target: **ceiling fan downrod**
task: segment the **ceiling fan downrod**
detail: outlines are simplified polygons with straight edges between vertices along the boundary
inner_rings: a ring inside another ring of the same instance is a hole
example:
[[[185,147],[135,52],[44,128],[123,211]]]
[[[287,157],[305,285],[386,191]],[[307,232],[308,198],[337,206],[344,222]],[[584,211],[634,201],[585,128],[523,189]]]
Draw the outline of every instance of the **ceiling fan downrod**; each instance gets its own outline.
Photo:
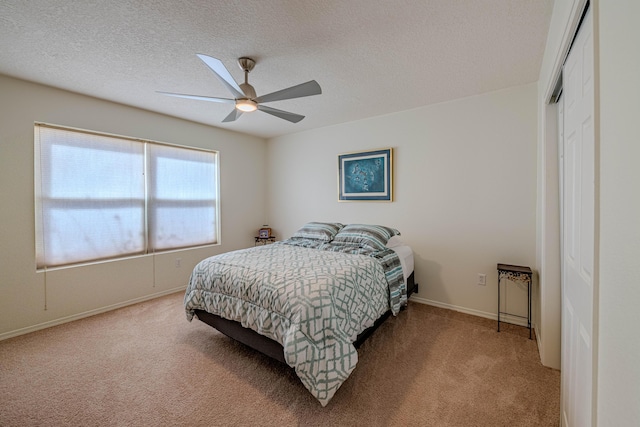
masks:
[[[255,65],[255,61],[251,58],[246,57],[242,57],[238,59],[238,64],[241,69],[244,73],[245,79],[244,83],[240,85],[240,87],[247,98],[247,99],[251,100],[257,97],[255,90],[252,85],[248,84],[248,75],[253,69]]]

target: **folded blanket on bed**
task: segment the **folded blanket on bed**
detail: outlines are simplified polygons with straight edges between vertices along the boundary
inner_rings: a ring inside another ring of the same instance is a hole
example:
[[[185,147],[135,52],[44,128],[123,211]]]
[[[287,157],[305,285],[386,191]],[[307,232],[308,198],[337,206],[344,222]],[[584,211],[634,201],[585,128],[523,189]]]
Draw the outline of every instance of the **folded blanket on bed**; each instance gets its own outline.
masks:
[[[241,324],[282,344],[286,362],[294,368],[305,387],[325,406],[354,369],[358,358],[353,342],[359,334],[390,308],[395,315],[406,301],[406,289],[399,260],[393,251],[375,251],[326,243],[322,245],[286,241],[270,245],[226,253],[205,259],[195,267],[185,294],[185,308],[189,321],[193,318],[195,309],[201,309]]]

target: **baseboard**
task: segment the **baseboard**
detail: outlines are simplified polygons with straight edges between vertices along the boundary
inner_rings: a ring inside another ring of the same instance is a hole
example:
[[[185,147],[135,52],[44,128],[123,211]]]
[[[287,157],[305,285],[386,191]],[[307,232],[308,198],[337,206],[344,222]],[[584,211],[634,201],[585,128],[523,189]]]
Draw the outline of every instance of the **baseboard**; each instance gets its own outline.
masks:
[[[115,304],[73,315],[27,327],[3,333],[0,334],[0,341],[51,327],[88,317],[138,303],[171,294],[186,289],[186,286],[179,287],[152,294]]]
[[[538,329],[535,324],[531,326],[533,327],[535,333],[535,337],[537,345],[538,350],[542,361],[542,355],[543,351],[541,338],[539,332],[538,334]]]
[[[480,317],[491,319],[497,321],[497,313],[492,313],[449,304],[440,302],[418,297],[414,295],[410,299],[411,301],[424,304],[455,311]],[[500,318],[502,322],[528,327],[526,319],[514,316],[502,314]]]

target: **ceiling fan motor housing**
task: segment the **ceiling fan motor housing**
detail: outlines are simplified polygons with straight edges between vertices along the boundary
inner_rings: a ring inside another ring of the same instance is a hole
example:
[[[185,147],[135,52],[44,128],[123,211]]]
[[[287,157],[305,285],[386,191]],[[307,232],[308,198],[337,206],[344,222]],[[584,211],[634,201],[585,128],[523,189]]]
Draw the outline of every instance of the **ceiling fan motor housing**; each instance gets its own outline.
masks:
[[[252,99],[257,97],[255,90],[251,84],[247,83],[243,83],[239,85],[245,95],[248,99]]]

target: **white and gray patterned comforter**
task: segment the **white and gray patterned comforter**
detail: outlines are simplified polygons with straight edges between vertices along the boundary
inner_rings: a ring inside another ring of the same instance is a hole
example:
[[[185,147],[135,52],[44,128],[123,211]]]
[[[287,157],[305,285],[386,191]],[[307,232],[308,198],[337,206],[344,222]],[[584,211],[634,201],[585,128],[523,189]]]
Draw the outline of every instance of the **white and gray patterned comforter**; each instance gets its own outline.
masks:
[[[390,308],[390,295],[398,293],[397,284],[390,290],[388,267],[373,254],[356,254],[303,247],[280,243],[231,252],[211,257],[200,262],[193,271],[184,299],[188,321],[194,317],[194,309],[201,309],[241,324],[282,344],[286,361],[295,371],[306,388],[325,406],[356,366],[358,355],[353,343],[359,334]],[[398,311],[399,304],[391,304],[394,314]],[[400,289],[407,289],[402,279]]]

